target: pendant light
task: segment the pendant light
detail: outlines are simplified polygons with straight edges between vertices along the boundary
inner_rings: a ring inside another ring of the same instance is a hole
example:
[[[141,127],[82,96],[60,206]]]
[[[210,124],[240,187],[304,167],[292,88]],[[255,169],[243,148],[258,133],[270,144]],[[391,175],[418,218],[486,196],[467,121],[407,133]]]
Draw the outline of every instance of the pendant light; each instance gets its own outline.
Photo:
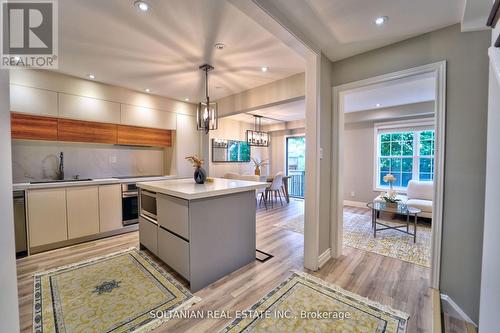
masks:
[[[197,130],[203,130],[207,135],[210,130],[216,130],[218,127],[218,116],[217,103],[210,102],[209,93],[208,76],[208,72],[214,69],[214,67],[205,63],[204,65],[200,66],[199,69],[205,71],[205,101],[198,104],[197,115]]]
[[[249,145],[254,146],[264,147],[268,147],[270,139],[269,133],[267,132],[263,132],[261,129],[261,121],[263,117],[259,115],[253,115],[254,117],[254,130],[247,130],[246,133],[246,138]]]

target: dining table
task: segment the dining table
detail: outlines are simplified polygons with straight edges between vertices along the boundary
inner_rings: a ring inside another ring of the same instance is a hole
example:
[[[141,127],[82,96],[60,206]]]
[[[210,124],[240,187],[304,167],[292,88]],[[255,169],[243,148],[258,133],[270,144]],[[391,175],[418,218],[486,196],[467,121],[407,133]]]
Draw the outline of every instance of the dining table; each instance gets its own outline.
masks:
[[[285,199],[287,203],[290,203],[290,199],[288,187],[288,180],[292,177],[290,176],[285,176],[284,174],[283,179],[283,190],[285,195]],[[274,178],[274,176],[267,176],[266,181],[266,182],[271,183],[273,182]]]

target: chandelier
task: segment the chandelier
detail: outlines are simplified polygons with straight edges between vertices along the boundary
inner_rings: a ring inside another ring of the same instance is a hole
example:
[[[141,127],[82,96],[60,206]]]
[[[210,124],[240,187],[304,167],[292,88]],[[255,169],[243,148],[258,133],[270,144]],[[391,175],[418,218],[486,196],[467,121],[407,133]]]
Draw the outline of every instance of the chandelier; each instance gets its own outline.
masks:
[[[216,130],[218,127],[218,116],[217,103],[210,101],[209,94],[208,76],[208,72],[214,69],[214,67],[205,63],[204,65],[200,66],[199,69],[205,71],[205,101],[199,102],[197,110],[197,130],[203,130],[207,135],[210,130]]]
[[[261,121],[263,117],[259,115],[253,115],[254,117],[254,130],[247,130],[246,133],[246,141],[247,141],[249,145],[253,146],[268,147],[270,140],[270,136],[268,132],[265,132],[261,130]]]

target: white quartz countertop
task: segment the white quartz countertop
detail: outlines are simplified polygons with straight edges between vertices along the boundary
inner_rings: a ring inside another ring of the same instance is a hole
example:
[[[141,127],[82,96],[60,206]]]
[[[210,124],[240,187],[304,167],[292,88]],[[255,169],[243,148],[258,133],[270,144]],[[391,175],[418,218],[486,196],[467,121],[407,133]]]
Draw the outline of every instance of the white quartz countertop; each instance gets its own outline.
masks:
[[[81,186],[104,185],[111,184],[115,184],[130,183],[142,181],[155,181],[172,179],[176,179],[178,177],[174,175],[168,175],[170,176],[149,177],[145,178],[141,177],[137,178],[128,178],[124,179],[110,178],[106,178],[94,179],[87,181],[77,181],[57,182],[57,181],[46,183],[39,183],[35,184],[27,183],[17,183],[13,184],[13,191],[30,190],[35,189],[58,188],[70,187]]]
[[[192,200],[218,196],[260,189],[268,187],[271,183],[261,182],[246,181],[230,179],[215,178],[213,183],[197,184],[192,178],[189,179],[181,179],[146,182],[137,183],[138,187],[149,191],[177,197],[188,200]]]

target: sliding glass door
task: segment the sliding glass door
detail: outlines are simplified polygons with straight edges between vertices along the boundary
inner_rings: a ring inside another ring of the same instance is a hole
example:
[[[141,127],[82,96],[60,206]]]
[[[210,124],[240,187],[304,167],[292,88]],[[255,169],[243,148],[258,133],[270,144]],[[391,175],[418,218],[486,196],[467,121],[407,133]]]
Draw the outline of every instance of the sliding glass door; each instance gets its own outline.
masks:
[[[305,136],[286,137],[286,172],[289,177],[288,182],[289,195],[292,197],[304,198],[305,169]]]

